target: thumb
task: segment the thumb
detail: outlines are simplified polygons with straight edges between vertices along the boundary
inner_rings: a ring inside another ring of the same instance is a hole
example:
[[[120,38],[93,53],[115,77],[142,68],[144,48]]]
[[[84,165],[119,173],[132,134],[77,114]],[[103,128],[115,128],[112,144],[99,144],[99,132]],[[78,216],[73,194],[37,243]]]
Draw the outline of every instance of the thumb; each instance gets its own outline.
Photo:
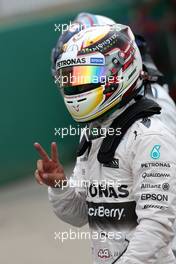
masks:
[[[43,160],[37,160],[37,167],[38,171],[44,172],[43,171]]]

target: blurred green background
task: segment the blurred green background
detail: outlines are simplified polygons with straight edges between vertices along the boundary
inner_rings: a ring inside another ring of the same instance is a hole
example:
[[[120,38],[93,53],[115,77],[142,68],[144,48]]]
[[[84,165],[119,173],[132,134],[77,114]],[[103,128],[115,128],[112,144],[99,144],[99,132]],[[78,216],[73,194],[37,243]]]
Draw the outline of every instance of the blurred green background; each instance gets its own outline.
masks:
[[[35,168],[35,162],[38,156],[33,147],[34,142],[40,142],[49,152],[50,142],[57,140],[61,159],[64,164],[74,160],[76,156],[75,152],[78,141],[78,137],[68,136],[63,139],[54,135],[54,128],[69,127],[70,123],[76,127],[77,125],[73,123],[65,108],[61,97],[55,85],[50,73],[50,53],[60,33],[54,30],[54,24],[68,23],[80,12],[91,12],[108,16],[120,23],[129,24],[135,32],[145,35],[148,41],[155,60],[160,70],[164,72],[168,81],[172,95],[174,96],[175,84],[175,1],[126,1],[109,0],[99,1],[94,1],[74,3],[68,5],[58,6],[21,15],[17,15],[3,18],[0,19],[0,70],[1,82],[0,86],[1,92],[0,96],[1,100],[0,106],[1,120],[0,147],[0,185],[19,178],[31,176]]]

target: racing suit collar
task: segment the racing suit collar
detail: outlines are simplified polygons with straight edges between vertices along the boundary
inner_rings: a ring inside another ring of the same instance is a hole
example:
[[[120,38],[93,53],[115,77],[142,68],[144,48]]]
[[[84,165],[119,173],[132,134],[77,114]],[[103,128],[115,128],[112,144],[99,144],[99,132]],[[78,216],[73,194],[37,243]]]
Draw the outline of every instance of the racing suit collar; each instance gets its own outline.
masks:
[[[132,100],[125,106],[119,109],[118,109],[109,115],[104,116],[99,118],[99,119],[96,120],[91,122],[89,127],[90,129],[95,128],[107,127],[111,124],[113,120],[123,113],[128,107],[135,103],[135,100],[134,99]]]
[[[102,129],[105,129],[109,127],[113,121],[113,120],[119,116],[130,106],[135,103],[135,100],[133,99],[125,106],[121,108],[116,110],[112,113],[108,115],[101,117],[98,119],[94,121],[92,121],[86,129],[86,135],[87,137],[90,141],[96,139],[100,137],[102,137]]]

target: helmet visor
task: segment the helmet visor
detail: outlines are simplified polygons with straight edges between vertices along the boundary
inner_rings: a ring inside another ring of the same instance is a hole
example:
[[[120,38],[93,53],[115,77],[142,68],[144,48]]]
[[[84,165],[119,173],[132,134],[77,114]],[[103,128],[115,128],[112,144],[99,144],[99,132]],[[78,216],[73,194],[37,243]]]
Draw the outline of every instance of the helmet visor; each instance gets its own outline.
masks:
[[[80,85],[95,84],[104,84],[106,80],[107,70],[108,69],[104,66],[90,66],[85,65],[87,66],[79,66],[65,67],[57,70],[56,74],[57,82],[57,83],[60,88],[69,87],[75,87]]]

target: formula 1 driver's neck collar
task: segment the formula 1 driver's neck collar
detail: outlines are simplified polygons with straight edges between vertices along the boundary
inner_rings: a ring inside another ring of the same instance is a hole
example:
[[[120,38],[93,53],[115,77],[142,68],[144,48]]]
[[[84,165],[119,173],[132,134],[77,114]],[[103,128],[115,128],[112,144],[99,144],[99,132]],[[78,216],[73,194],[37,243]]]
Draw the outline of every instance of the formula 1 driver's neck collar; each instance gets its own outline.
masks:
[[[121,108],[116,110],[112,113],[106,115],[97,119],[96,120],[91,122],[89,126],[89,128],[100,127],[98,128],[103,127],[107,127],[111,124],[113,120],[123,113],[128,107],[135,103],[135,101],[133,98],[129,103]]]

